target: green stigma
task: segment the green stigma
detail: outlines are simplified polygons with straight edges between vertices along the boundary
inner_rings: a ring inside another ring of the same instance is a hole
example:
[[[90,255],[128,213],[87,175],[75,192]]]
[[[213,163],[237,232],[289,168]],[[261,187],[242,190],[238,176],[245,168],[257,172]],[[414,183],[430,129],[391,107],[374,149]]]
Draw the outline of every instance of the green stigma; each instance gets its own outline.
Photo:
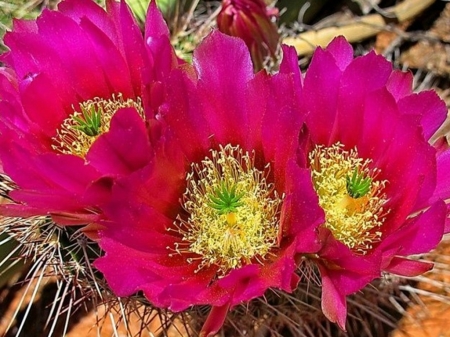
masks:
[[[101,117],[104,112],[101,107],[96,107],[95,105],[91,105],[86,107],[81,105],[82,114],[74,114],[72,117],[75,122],[74,128],[86,134],[87,136],[94,137],[98,136],[101,132]]]
[[[355,169],[351,177],[348,175],[346,179],[346,185],[347,191],[351,197],[356,199],[365,196],[371,189],[372,180],[369,176],[364,177],[364,175],[357,169]]]
[[[240,201],[243,196],[244,196],[244,192],[238,194],[236,191],[236,185],[230,186],[224,182],[221,182],[220,186],[214,190],[214,195],[209,196],[210,201],[208,204],[210,207],[218,211],[219,214],[226,214],[236,212],[237,208],[243,205],[243,202]]]

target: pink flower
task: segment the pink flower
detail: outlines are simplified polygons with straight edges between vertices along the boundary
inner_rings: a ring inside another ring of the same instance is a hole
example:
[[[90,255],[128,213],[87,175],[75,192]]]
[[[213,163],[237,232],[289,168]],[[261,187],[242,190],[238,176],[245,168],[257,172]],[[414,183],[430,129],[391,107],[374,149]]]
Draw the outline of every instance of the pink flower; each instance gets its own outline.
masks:
[[[299,166],[294,159],[298,144],[298,133],[305,117],[299,113],[300,76],[295,51],[285,46],[280,73],[270,77],[265,71],[254,74],[248,50],[242,41],[213,31],[194,52],[194,67],[175,71],[171,75],[167,100],[161,111],[162,130],[154,146],[150,164],[138,172],[118,181],[114,187],[112,201],[105,211],[109,219],[100,235],[100,245],[106,254],[94,263],[103,274],[117,296],[129,296],[139,291],[155,306],[180,312],[194,305],[211,305],[213,309],[201,332],[201,336],[211,336],[220,329],[229,308],[264,294],[269,287],[291,292],[298,282],[295,256],[300,253],[315,253],[319,250],[316,227],[323,223],[323,215],[312,187],[309,171]]]
[[[279,43],[279,36],[277,27],[270,19],[278,14],[278,10],[275,8],[271,9],[267,7],[263,0],[222,0],[222,8],[217,18],[217,22],[219,30],[228,35],[238,37],[244,40],[250,51],[255,70],[259,70],[263,68],[263,64],[266,58],[270,56],[272,59],[276,60],[276,55]]]
[[[165,74],[178,63],[169,43],[169,32],[154,2],[150,5],[144,37],[125,2],[107,1],[105,10],[91,0],[68,0],[60,3],[58,11],[45,10],[36,21],[15,20],[13,31],[6,34],[4,40],[10,51],[0,56],[7,68],[0,68],[0,160],[3,172],[11,178],[16,187],[10,194],[13,202],[2,206],[1,213],[9,216],[52,215],[60,223],[84,223],[97,219],[100,205],[107,200],[113,179],[130,173],[146,165],[149,158],[149,144],[137,140],[145,140],[147,129],[141,126],[142,119],[150,119],[162,101],[164,89],[163,82]]]
[[[323,247],[318,254],[317,261],[322,278],[322,308],[327,317],[345,330],[346,316],[346,296],[359,290],[384,272],[408,276],[418,275],[430,269],[431,264],[409,259],[409,255],[429,252],[439,243],[445,230],[446,206],[442,200],[448,198],[448,178],[443,175],[449,164],[449,152],[439,152],[429,143],[429,139],[446,118],[446,106],[433,91],[426,91],[416,94],[412,92],[412,74],[394,70],[388,61],[372,52],[354,59],[351,45],[342,37],[338,37],[324,50],[320,48],[315,52],[310,66],[305,75],[302,100],[304,113],[309,113],[304,131],[300,140],[306,153],[305,160],[309,166],[320,205],[324,209],[326,221],[321,230]]]

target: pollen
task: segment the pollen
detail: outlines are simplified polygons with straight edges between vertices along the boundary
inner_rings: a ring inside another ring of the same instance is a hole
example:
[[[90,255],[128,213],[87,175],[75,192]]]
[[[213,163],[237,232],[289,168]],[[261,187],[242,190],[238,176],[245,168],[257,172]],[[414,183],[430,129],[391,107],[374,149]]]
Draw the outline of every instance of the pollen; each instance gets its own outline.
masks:
[[[80,103],[78,108],[73,107],[74,112],[68,118],[64,120],[59,130],[57,130],[57,134],[53,139],[53,149],[62,153],[75,155],[84,158],[92,145],[99,136],[109,130],[111,119],[118,110],[122,108],[135,108],[144,119],[144,113],[140,98],[136,100],[128,99],[123,98],[122,94],[118,94],[109,99],[96,98]]]
[[[371,168],[371,160],[360,158],[356,148],[346,152],[342,144],[336,143],[330,147],[318,146],[309,154],[309,158],[313,183],[319,198],[319,204],[324,209],[326,217],[325,227],[331,231],[335,238],[358,254],[366,254],[373,246],[377,242],[381,240],[382,233],[381,229],[388,211],[384,208],[388,198],[384,192],[387,181],[377,179],[381,171],[376,168]]]
[[[198,258],[188,258],[189,263],[200,260],[197,272],[203,268],[214,265],[218,267],[218,275],[224,275],[229,271],[251,263],[258,263],[263,264],[277,246],[280,227],[280,209],[283,198],[275,190],[273,184],[268,183],[267,179],[270,171],[270,164],[262,170],[256,169],[254,161],[254,153],[245,152],[238,146],[227,145],[218,151],[210,150],[210,157],[205,158],[201,163],[192,163],[190,173],[186,176],[187,188],[181,201],[186,214],[178,216],[173,229],[182,235],[182,240],[176,244],[174,250],[181,254],[193,254]]]

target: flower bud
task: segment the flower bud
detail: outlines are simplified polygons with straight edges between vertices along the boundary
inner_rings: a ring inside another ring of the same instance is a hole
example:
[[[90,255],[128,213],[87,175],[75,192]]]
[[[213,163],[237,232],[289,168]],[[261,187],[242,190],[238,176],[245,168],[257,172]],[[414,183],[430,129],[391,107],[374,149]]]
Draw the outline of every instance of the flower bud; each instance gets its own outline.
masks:
[[[218,16],[217,21],[219,30],[225,34],[243,39],[250,51],[255,71],[262,69],[267,58],[270,57],[275,62],[277,58],[277,50],[280,38],[278,32],[276,24],[272,22],[271,18],[278,15],[278,10],[275,8],[268,8],[263,0],[222,0],[222,9]]]

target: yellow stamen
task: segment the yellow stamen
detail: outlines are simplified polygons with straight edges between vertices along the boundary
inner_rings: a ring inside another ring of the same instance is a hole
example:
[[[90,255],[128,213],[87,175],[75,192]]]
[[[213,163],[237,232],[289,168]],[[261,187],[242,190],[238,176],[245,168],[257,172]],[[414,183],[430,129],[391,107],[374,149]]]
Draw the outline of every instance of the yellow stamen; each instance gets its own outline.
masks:
[[[187,189],[183,196],[182,204],[188,215],[179,215],[172,231],[176,231],[182,234],[182,240],[173,248],[177,253],[198,254],[201,261],[197,270],[213,265],[219,266],[219,276],[225,274],[231,269],[238,268],[253,261],[261,263],[276,248],[279,229],[280,209],[283,197],[278,195],[273,186],[266,181],[269,171],[268,165],[263,172],[254,167],[254,155],[243,151],[237,146],[228,145],[217,151],[211,149],[211,158],[206,158],[200,163],[192,163],[192,170],[187,176]],[[187,262],[193,262],[192,258]]]
[[[318,146],[310,153],[309,157],[313,182],[319,198],[320,206],[324,209],[326,216],[325,226],[332,232],[335,238],[343,243],[357,253],[364,254],[373,247],[373,244],[380,241],[382,233],[380,229],[388,212],[384,208],[387,198],[384,190],[387,180],[382,181],[375,179],[381,171],[369,168],[371,161],[359,158],[356,148],[349,151],[344,150],[343,145],[338,143],[330,147]],[[365,196],[353,197],[348,185],[349,178],[356,173],[371,183]]]
[[[73,108],[74,113],[64,120],[59,130],[57,130],[57,135],[53,138],[54,144],[52,145],[53,149],[66,154],[73,154],[78,156],[84,158],[92,145],[99,136],[109,130],[111,120],[114,115],[119,109],[124,108],[131,107],[136,109],[143,119],[144,113],[140,98],[135,101],[131,99],[124,100],[122,94],[118,94],[109,99],[96,98],[80,103],[78,109]],[[97,114],[99,118],[98,128],[94,134],[88,133],[82,129],[83,123],[86,122],[86,113],[88,117],[92,114]]]

